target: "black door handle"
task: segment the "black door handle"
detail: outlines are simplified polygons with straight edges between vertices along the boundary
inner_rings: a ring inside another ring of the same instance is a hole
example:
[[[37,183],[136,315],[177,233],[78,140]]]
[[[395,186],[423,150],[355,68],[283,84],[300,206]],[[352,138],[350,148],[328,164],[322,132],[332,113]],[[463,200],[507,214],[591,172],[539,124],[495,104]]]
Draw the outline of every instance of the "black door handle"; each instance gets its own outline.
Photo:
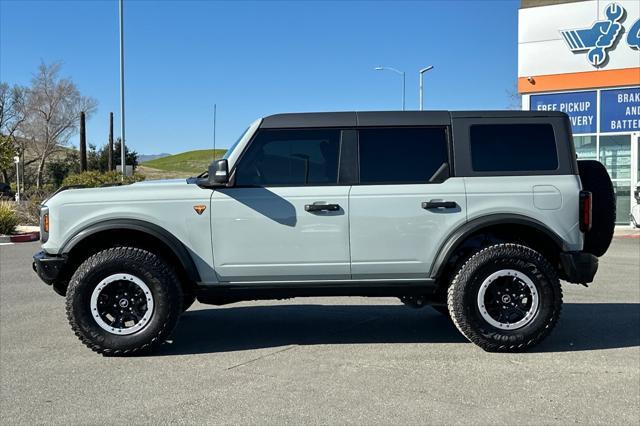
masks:
[[[316,203],[312,204],[309,204],[305,205],[305,211],[309,212],[328,211],[339,211],[340,207],[338,204],[325,204]]]
[[[438,201],[433,200],[426,202],[422,202],[422,208],[425,209],[434,209],[443,208],[448,209],[457,207],[457,203],[452,201]]]

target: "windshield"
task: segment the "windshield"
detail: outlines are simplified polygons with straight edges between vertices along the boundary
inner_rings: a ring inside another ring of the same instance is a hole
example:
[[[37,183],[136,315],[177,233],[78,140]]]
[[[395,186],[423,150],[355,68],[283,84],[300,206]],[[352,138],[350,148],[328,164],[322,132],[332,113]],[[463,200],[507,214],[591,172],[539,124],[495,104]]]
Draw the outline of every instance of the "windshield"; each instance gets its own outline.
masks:
[[[224,159],[228,159],[231,154],[235,149],[250,128],[249,126],[248,128],[244,130],[238,138],[226,152],[222,158]]]

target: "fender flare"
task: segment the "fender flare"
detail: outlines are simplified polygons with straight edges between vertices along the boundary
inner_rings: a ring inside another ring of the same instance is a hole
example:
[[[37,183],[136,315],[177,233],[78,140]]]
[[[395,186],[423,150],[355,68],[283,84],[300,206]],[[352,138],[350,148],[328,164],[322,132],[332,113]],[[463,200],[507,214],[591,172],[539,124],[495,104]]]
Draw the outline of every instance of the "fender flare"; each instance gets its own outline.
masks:
[[[64,255],[68,255],[74,247],[87,238],[98,233],[111,230],[131,230],[145,233],[152,237],[156,238],[169,248],[179,261],[185,272],[189,280],[196,283],[200,281],[200,276],[192,257],[186,247],[179,239],[169,232],[161,227],[152,223],[136,219],[112,219],[99,222],[88,226],[76,233],[63,244],[60,253]]]
[[[484,228],[496,225],[521,225],[528,226],[543,233],[553,241],[560,251],[565,251],[565,246],[564,241],[559,235],[549,228],[543,223],[537,220],[523,215],[515,214],[493,214],[473,219],[463,224],[449,234],[440,248],[436,256],[430,272],[430,278],[438,278],[442,272],[448,260],[458,246],[462,243],[472,234]]]

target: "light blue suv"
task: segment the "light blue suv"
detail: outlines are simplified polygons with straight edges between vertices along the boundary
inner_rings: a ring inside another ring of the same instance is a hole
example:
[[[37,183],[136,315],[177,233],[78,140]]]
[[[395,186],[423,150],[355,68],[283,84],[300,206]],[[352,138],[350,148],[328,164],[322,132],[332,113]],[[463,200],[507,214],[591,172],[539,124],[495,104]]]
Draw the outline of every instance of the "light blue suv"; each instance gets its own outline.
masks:
[[[549,333],[559,318],[562,301],[560,279],[576,283],[591,283],[597,270],[597,257],[605,253],[612,238],[615,210],[612,184],[603,166],[596,162],[577,162],[567,115],[550,112],[431,112],[346,112],[273,115],[253,122],[222,159],[213,163],[207,173],[185,180],[161,181],[95,189],[67,188],[44,202],[41,210],[42,251],[34,255],[34,270],[58,293],[66,296],[68,320],[81,341],[96,352],[109,355],[135,354],[155,348],[169,336],[181,315],[194,301],[219,305],[238,301],[313,296],[396,296],[411,308],[429,305],[450,316],[461,333],[487,351],[520,351],[535,345]]]

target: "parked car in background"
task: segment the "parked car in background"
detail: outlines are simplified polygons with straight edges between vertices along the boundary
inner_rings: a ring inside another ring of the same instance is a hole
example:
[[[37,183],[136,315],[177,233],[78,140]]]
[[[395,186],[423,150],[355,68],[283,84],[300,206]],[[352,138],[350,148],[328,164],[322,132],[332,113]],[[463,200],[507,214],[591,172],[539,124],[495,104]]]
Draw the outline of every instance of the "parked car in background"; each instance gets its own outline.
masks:
[[[11,187],[7,183],[1,182],[0,183],[0,200],[15,200],[15,192],[12,191]]]
[[[169,336],[180,316],[194,301],[217,305],[242,301],[310,296],[395,296],[412,309],[430,305],[450,317],[463,335],[486,351],[522,351],[544,340],[559,319],[562,303],[561,279],[571,283],[590,284],[613,237],[615,202],[612,183],[604,166],[596,161],[577,161],[568,117],[565,113],[528,111],[289,113],[266,117],[253,123],[220,161],[213,162],[207,174],[185,180],[137,183],[118,187],[63,190],[44,202],[41,211],[42,251],[34,255],[34,268],[43,281],[66,298],[67,317],[77,337],[92,350],[107,355],[138,354],[158,346]]]

